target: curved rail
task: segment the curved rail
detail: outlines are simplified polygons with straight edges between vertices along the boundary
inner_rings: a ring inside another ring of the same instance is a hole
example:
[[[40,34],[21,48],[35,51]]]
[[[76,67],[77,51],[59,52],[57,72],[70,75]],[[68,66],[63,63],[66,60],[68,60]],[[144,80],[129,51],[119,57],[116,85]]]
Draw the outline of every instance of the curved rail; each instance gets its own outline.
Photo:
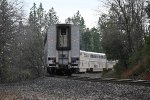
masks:
[[[87,77],[73,76],[67,77],[69,76],[58,76],[54,75],[56,76],[49,76],[51,77],[58,78],[67,79],[76,80],[83,81],[98,82],[110,83],[119,84],[133,85],[144,86],[150,86],[150,81],[148,80],[139,80],[125,79],[110,78],[93,78]]]

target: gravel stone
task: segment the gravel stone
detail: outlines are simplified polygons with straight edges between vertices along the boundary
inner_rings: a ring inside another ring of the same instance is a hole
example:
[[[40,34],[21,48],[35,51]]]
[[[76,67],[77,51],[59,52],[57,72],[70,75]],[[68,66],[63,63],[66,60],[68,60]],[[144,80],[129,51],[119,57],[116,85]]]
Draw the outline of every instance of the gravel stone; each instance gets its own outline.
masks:
[[[42,78],[35,79],[35,80],[17,83],[9,84],[0,84],[0,100],[150,100],[150,87],[140,86],[133,85],[117,84],[110,83],[96,82],[82,81],[76,80],[64,79],[52,77],[40,77]]]

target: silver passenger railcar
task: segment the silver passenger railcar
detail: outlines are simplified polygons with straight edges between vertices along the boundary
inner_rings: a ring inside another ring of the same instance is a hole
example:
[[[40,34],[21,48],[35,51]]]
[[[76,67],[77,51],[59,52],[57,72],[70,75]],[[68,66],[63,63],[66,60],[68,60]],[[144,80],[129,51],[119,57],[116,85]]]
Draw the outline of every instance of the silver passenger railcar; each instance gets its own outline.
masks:
[[[113,67],[116,63],[116,61],[108,61],[105,54],[103,53],[89,52],[80,50],[80,61],[79,72],[100,72],[104,70],[104,69],[108,70],[106,69],[113,69]]]
[[[70,75],[76,71],[79,67],[80,49],[79,42],[80,44],[80,40],[79,28],[76,26],[69,24],[58,24],[50,26],[48,31],[46,35],[44,40],[45,48],[44,50],[45,54],[45,65],[49,74],[57,74],[66,75]]]

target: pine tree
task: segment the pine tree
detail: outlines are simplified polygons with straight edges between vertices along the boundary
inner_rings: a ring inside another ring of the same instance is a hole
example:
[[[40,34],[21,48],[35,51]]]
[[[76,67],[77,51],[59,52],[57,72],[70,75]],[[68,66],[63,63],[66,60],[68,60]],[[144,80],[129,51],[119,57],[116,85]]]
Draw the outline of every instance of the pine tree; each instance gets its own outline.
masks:
[[[95,52],[99,52],[99,53],[103,52],[101,40],[101,35],[95,27],[94,27],[89,31],[91,32],[92,42],[91,40],[92,44],[92,51]]]
[[[40,14],[44,14],[43,13],[44,8],[43,10],[42,5],[41,3],[39,8],[38,10],[35,3],[34,3],[32,8],[31,9],[29,17],[29,31],[28,29],[29,33],[28,31],[29,37],[28,35],[29,40],[28,38],[29,41],[27,41],[28,45],[28,52],[29,56],[28,54],[27,58],[31,64],[31,67],[35,68],[37,71],[37,75],[40,76],[41,74],[41,72],[43,64],[43,51],[44,49],[43,44],[43,40],[42,29],[41,31],[42,27],[42,21],[43,15]]]
[[[83,38],[84,38],[83,35],[86,30],[85,22],[83,17],[81,15],[79,11],[76,11],[78,12],[74,15],[72,15],[74,16],[70,18],[70,17],[65,20],[66,23],[75,25],[79,26],[80,30],[80,48],[81,50],[85,50],[85,43],[86,43]]]
[[[46,17],[47,21],[46,19],[47,23],[47,27],[48,26],[59,23],[59,19],[57,15],[56,16],[56,12],[55,12],[53,7],[52,7],[47,14]]]
[[[29,23],[30,27],[32,30],[33,31],[35,32],[36,35],[37,33],[39,37],[40,33],[38,20],[37,9],[37,8],[35,3],[34,2],[33,6],[30,11],[29,19]]]
[[[82,37],[82,41],[84,45],[83,46],[83,50],[88,51],[92,51],[92,42],[91,33],[88,27],[84,33],[83,33]]]
[[[42,32],[44,32],[45,24],[45,13],[44,9],[42,5],[42,3],[40,3],[39,8],[37,10],[37,18],[38,22],[36,23],[38,23],[38,27],[41,34],[45,34]]]
[[[8,4],[7,0],[2,0],[0,7],[0,76],[2,80],[3,83],[6,78],[6,76],[5,76],[7,73],[7,69],[9,65],[11,62],[11,47],[14,40],[14,25],[15,27],[13,20],[14,14],[13,16],[14,12],[13,14],[12,9],[10,9],[10,5]]]

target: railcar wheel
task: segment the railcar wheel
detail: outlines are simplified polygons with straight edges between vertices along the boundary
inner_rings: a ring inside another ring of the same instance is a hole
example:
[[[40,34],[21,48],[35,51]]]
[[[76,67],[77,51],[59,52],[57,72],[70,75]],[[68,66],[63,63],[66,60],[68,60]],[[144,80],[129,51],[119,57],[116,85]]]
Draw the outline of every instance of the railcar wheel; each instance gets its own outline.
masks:
[[[51,71],[49,67],[47,67],[47,73],[49,73],[50,75]]]
[[[67,69],[66,72],[67,76],[71,76],[72,74],[72,70],[71,69]]]
[[[62,69],[57,69],[56,74],[59,75],[64,75],[64,70]]]
[[[51,75],[55,75],[56,73],[56,72],[55,68],[47,67],[47,73],[49,73]]]

